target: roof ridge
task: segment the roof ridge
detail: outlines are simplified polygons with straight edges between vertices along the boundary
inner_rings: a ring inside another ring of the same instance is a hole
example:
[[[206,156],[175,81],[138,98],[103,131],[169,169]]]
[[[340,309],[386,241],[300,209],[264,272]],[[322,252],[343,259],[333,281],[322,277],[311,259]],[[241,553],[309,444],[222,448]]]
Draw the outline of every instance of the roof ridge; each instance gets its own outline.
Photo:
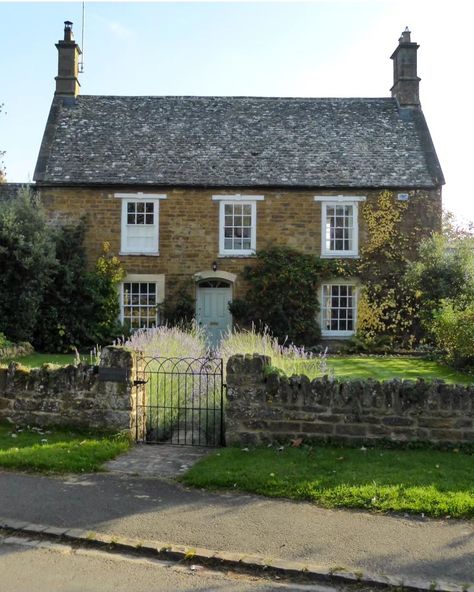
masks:
[[[182,100],[189,99],[195,100],[224,99],[247,99],[267,101],[282,100],[309,101],[379,101],[396,102],[392,97],[315,97],[271,96],[234,95],[79,95],[75,99],[90,98],[102,98],[109,99],[113,98],[128,99],[132,98],[141,99],[178,99]]]

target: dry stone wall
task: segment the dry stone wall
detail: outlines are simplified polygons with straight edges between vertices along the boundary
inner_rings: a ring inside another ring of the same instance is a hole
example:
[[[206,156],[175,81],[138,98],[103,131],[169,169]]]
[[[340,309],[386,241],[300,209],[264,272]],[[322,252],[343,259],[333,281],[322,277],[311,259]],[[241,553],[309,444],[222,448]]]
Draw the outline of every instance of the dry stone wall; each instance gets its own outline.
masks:
[[[47,365],[37,369],[24,368],[17,363],[11,363],[8,368],[0,369],[0,421],[7,421],[20,425],[50,426],[55,425],[65,425],[86,428],[97,428],[121,431],[135,431],[135,391],[132,387],[133,367],[134,361],[132,352],[119,348],[111,347],[103,349],[100,366],[85,365],[58,367]]]
[[[301,437],[308,440],[368,441],[389,440],[397,442],[417,441],[435,443],[474,443],[474,386],[449,385],[441,381],[427,382],[423,381],[397,380],[381,382],[375,380],[331,381],[326,377],[311,381],[305,376],[287,378],[265,371],[272,361],[266,356],[233,356],[228,361],[227,372],[226,443],[231,444],[261,444]]]

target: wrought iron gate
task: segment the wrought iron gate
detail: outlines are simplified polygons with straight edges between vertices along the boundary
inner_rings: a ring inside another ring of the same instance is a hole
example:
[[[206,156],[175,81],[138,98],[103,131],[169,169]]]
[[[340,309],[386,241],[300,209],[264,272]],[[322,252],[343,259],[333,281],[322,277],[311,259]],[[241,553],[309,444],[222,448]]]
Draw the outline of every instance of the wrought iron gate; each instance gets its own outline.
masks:
[[[182,445],[195,445],[216,447],[224,444],[224,406],[223,361],[219,358],[159,358],[143,357],[138,360],[135,384],[138,389],[136,393],[137,403],[136,441],[156,444],[163,443]]]

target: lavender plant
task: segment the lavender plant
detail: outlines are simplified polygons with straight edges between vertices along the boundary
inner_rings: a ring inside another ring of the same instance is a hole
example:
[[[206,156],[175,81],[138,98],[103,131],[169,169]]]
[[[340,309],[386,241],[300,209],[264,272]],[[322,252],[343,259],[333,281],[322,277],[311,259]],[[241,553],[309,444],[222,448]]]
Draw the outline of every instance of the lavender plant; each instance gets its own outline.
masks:
[[[226,334],[221,342],[218,354],[226,362],[230,356],[238,354],[248,354],[257,353],[271,357],[272,366],[280,369],[287,375],[304,374],[311,379],[320,376],[327,375],[333,379],[333,372],[328,363],[328,350],[317,354],[307,350],[304,346],[299,347],[293,344],[279,343],[277,338],[272,335],[268,327],[264,327],[264,331],[260,333],[253,327],[248,330],[231,330]]]

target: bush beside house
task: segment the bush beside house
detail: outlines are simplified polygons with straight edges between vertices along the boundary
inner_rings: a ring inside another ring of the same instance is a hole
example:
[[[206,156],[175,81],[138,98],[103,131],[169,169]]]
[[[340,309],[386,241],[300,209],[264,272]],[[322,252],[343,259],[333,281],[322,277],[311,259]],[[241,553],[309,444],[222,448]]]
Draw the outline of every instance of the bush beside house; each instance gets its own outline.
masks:
[[[110,343],[121,331],[118,321],[119,306],[116,286],[123,276],[119,261],[111,254],[107,244],[92,273],[88,271],[83,248],[85,221],[61,225],[48,222],[40,201],[27,187],[19,191],[18,196],[5,202],[0,210],[0,264],[2,271],[0,278],[0,331],[12,342],[28,341],[42,350],[57,351],[68,351],[72,345],[80,348],[97,342]]]

